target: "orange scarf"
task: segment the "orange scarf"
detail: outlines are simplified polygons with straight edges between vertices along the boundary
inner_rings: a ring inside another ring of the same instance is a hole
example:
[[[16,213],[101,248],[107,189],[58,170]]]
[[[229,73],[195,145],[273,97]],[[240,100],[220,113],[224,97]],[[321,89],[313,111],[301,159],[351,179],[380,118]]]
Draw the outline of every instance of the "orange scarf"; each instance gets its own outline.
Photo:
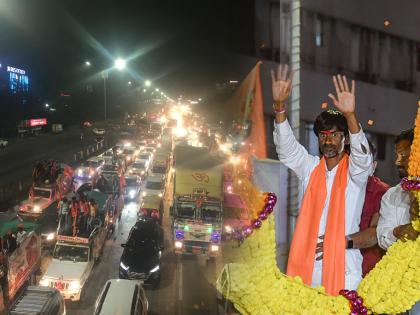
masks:
[[[287,273],[290,276],[300,276],[305,284],[311,285],[312,281],[312,276],[315,258],[316,245],[318,241],[319,226],[321,217],[326,200],[327,192],[325,159],[323,157],[318,165],[311,174],[308,186],[304,195],[300,212],[290,250],[288,262]],[[338,295],[339,290],[344,289],[345,282],[345,194],[347,185],[348,163],[349,158],[346,153],[339,163],[332,188],[328,212],[323,248],[324,252],[323,257],[322,284],[325,288],[327,293],[333,295]]]

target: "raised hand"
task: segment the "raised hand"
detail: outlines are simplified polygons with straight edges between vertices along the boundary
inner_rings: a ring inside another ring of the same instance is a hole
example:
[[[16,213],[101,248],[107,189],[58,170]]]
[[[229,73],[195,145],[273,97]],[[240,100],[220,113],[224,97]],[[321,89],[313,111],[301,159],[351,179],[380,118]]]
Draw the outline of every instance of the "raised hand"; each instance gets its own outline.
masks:
[[[356,81],[352,80],[352,85],[350,90],[345,76],[338,75],[333,77],[333,81],[335,88],[337,96],[330,93],[328,95],[332,100],[334,104],[337,108],[340,111],[344,114],[355,113],[355,82]]]
[[[284,65],[280,64],[277,71],[277,78],[274,70],[271,70],[272,86],[273,99],[276,104],[284,106],[285,101],[287,100],[290,95],[294,71],[289,71],[288,65]]]

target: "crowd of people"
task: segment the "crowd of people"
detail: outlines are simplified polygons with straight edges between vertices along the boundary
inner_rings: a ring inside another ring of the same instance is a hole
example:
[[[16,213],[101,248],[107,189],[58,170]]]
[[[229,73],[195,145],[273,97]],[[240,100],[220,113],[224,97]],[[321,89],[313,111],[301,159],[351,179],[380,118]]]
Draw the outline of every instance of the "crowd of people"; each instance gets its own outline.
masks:
[[[314,124],[314,132],[318,139],[320,156],[311,155],[295,138],[286,116],[286,104],[292,89],[293,73],[289,71],[287,66],[280,65],[277,73],[272,72],[272,84],[275,118],[274,140],[280,161],[293,171],[302,182],[304,193],[288,260],[287,274],[291,276],[300,276],[305,284],[316,286],[323,285],[327,293],[335,295],[343,288],[356,290],[361,280],[375,265],[390,246],[398,240],[415,240],[419,233],[411,226],[411,220],[419,215],[417,204],[409,191],[404,191],[399,184],[391,188],[374,175],[376,164],[375,147],[367,139],[355,114],[355,84],[353,80],[350,86],[345,76],[332,76],[336,94],[328,94],[338,110],[325,110],[318,115]],[[401,179],[407,176],[410,149],[414,136],[414,129],[401,132],[394,142],[397,156],[395,163]],[[409,314],[420,314],[418,302]]]
[[[94,228],[96,226],[101,224],[101,219],[98,213],[98,205],[93,198],[88,200],[85,195],[81,194],[79,199],[74,195],[70,201],[65,197],[61,199],[57,206],[58,207],[59,221],[59,230],[62,234],[75,236],[80,235],[89,235]]]

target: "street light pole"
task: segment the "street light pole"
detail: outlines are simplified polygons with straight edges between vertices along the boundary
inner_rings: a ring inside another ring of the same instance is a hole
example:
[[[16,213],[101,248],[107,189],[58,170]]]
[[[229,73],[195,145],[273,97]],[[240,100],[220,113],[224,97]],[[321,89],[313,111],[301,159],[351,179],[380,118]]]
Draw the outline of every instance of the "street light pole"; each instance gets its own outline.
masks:
[[[108,77],[108,72],[103,70],[102,75],[104,87],[104,116],[105,122],[107,119],[107,94],[106,85],[106,81]]]

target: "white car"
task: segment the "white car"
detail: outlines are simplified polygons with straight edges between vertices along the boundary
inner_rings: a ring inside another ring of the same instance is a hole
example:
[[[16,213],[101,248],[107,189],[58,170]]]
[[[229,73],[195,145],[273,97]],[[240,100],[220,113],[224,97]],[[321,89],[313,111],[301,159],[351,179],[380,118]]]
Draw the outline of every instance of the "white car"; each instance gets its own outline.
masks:
[[[20,214],[27,215],[35,215],[33,216],[41,215],[45,209],[49,207],[55,200],[55,194],[56,192],[54,188],[45,188],[37,187],[33,189],[33,195],[29,199],[25,200],[20,204],[19,209]]]
[[[106,282],[96,302],[95,307],[94,315],[122,314],[145,315],[148,313],[149,304],[144,291],[140,283],[135,281],[122,279],[111,279]]]
[[[0,147],[6,147],[8,144],[8,140],[1,138],[0,139]]]
[[[165,181],[164,176],[160,175],[161,174],[157,174],[155,175],[149,176],[146,182],[145,188],[143,189],[142,194],[143,197],[147,196],[151,196],[155,195],[156,196],[163,197],[165,192]]]
[[[135,161],[128,170],[129,175],[135,175],[139,176],[143,179],[146,178],[149,172],[149,164],[145,161],[139,160],[135,160]]]
[[[151,165],[153,158],[153,154],[148,152],[141,152],[138,156],[136,161],[140,161],[146,163],[147,166]]]

